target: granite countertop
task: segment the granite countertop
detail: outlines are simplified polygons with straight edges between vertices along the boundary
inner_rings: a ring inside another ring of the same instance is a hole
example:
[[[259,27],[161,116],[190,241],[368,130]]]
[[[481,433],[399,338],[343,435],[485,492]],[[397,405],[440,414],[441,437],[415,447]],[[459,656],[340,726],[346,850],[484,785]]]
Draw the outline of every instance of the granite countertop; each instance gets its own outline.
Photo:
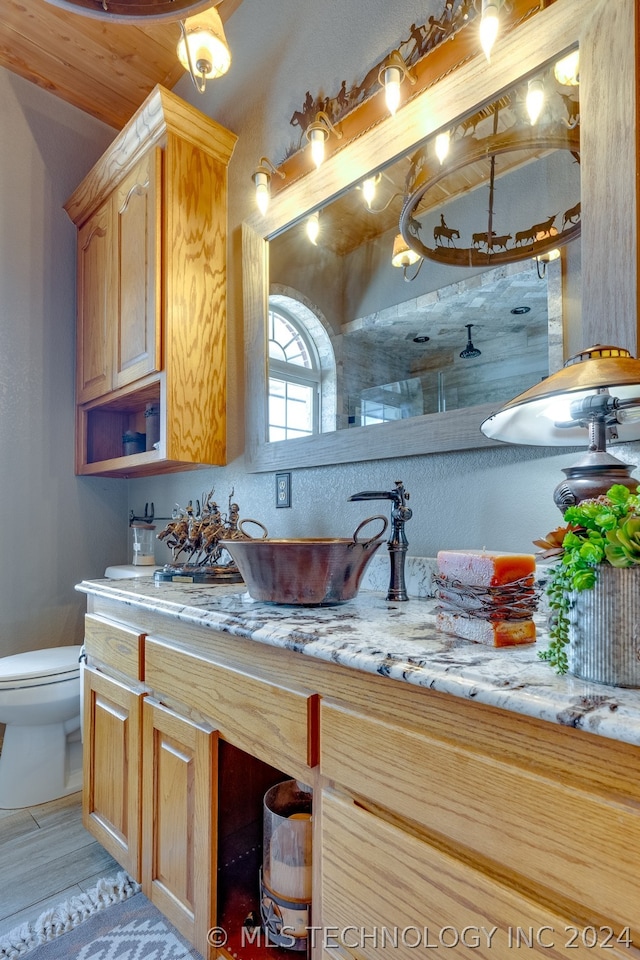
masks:
[[[185,583],[155,583],[152,578],[84,581],[75,588],[85,594],[101,597],[191,623],[360,670],[552,722],[575,727],[601,736],[640,745],[640,691],[583,682],[571,676],[560,677],[536,655],[547,643],[543,617],[537,618],[538,639],[535,645],[497,649],[443,634],[435,627],[435,600],[426,596],[403,602],[386,601],[384,591],[362,590],[354,600],[333,607],[299,607],[253,601],[241,586],[209,586]]]

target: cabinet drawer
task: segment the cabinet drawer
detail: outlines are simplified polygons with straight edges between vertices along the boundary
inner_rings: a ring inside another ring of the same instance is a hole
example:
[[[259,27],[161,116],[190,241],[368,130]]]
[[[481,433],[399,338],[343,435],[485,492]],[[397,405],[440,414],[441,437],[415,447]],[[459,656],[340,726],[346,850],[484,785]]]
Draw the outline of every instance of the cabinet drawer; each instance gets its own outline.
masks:
[[[432,833],[484,857],[535,884],[545,886],[554,897],[559,896],[583,905],[592,916],[607,916],[623,926],[636,921],[636,892],[622,878],[636,875],[640,854],[640,809],[637,803],[607,794],[606,771],[602,771],[602,792],[592,794],[566,783],[428,735],[353,712],[323,700],[321,711],[322,735],[321,774],[347,787],[350,791],[424,826]],[[571,773],[572,756],[566,756],[567,776]]]
[[[114,668],[139,682],[144,680],[144,634],[103,617],[87,614],[85,618],[85,651],[92,660]]]
[[[198,711],[219,730],[223,737],[242,749],[260,757],[266,762],[282,768],[286,760],[309,767],[316,766],[318,745],[318,695],[303,689],[294,689],[273,683],[169,646],[161,641],[147,637],[145,643],[145,681],[160,698],[163,694]]]
[[[601,947],[609,933],[597,925],[589,928],[553,911],[483,873],[472,863],[461,861],[355,805],[352,801],[325,790],[321,797],[322,840],[321,855],[322,923],[342,947],[359,957],[412,959],[430,949],[491,960],[511,960],[518,948],[531,947],[530,952],[551,957],[591,957],[595,951],[587,946],[594,936]],[[612,937],[607,953],[614,957],[630,956]]]

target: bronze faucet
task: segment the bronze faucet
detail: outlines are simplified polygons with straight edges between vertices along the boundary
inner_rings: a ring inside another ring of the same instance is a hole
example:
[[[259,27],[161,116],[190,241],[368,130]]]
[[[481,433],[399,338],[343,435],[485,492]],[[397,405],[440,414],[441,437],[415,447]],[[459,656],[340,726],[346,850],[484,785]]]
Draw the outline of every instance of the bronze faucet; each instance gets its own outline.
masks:
[[[403,525],[412,517],[412,510],[406,506],[405,502],[409,499],[409,493],[405,491],[402,481],[396,481],[394,490],[388,491],[363,491],[351,496],[350,501],[389,499],[393,504],[391,514],[391,533],[387,544],[390,555],[391,568],[389,589],[386,600],[404,601],[409,599],[405,585],[404,566],[408,543]]]

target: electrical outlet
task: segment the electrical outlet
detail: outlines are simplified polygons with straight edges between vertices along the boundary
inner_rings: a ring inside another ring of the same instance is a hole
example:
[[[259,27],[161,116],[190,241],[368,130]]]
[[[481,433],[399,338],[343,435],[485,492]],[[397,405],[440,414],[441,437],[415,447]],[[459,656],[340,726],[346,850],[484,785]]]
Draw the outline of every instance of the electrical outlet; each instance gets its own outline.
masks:
[[[286,508],[291,507],[291,473],[289,472],[275,474],[276,484],[276,508]]]

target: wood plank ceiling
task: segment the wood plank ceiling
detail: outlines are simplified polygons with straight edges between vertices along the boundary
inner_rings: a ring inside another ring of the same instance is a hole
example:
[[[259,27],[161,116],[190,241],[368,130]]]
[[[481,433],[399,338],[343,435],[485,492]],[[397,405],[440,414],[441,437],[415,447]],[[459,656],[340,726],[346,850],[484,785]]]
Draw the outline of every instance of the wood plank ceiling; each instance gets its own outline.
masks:
[[[177,21],[116,23],[66,11],[43,0],[0,0],[0,65],[45,89],[116,129],[121,129],[158,82],[170,90],[184,73],[177,59],[176,48],[180,32]],[[242,0],[223,0],[216,4],[224,23]]]

